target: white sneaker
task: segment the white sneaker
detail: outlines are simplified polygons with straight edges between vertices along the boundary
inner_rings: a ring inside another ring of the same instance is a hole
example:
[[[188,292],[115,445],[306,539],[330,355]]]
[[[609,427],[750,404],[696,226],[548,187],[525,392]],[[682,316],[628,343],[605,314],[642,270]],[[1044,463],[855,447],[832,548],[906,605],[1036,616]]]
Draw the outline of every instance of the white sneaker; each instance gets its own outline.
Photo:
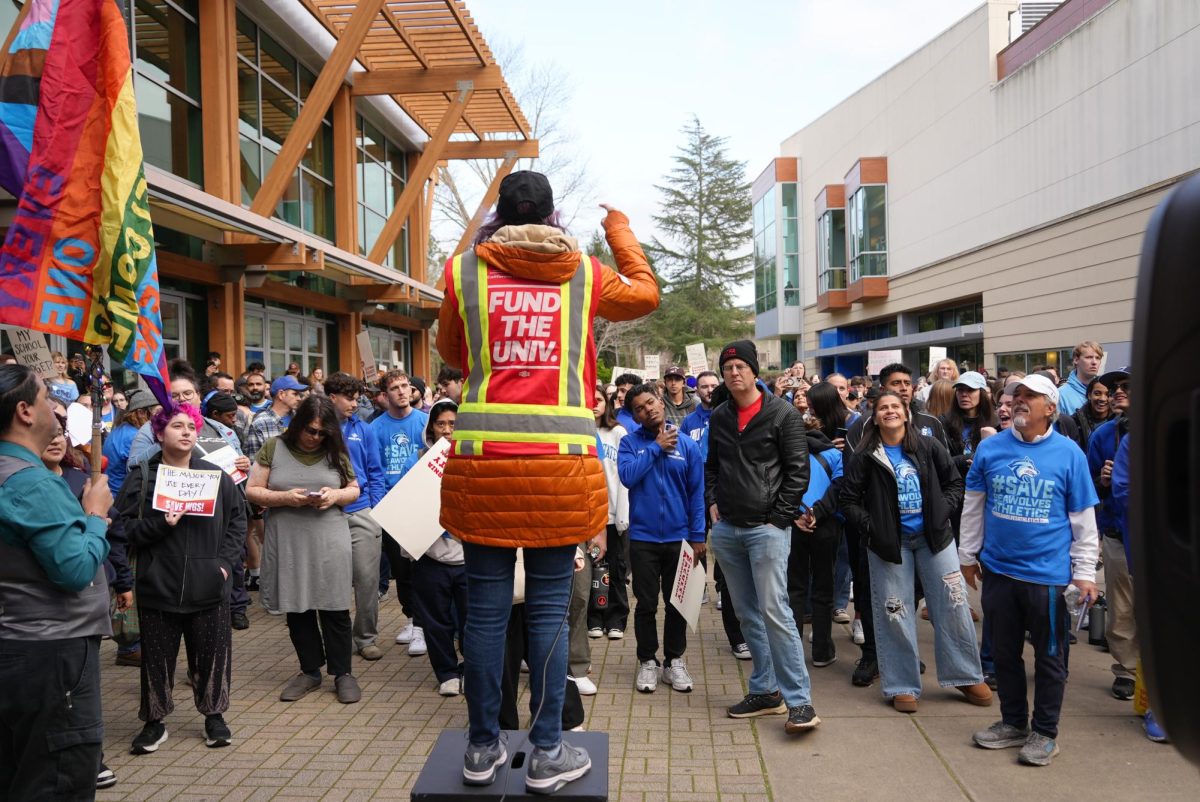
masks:
[[[709,595],[706,589],[702,595],[701,605],[707,605],[709,602]]]
[[[442,682],[439,686],[438,693],[444,697],[455,697],[461,695],[461,678],[455,677]]]
[[[635,683],[635,687],[637,691],[647,693],[654,692],[658,684],[659,672],[659,668],[657,664],[654,660],[648,660],[640,663]]]
[[[402,628],[396,636],[395,641],[398,644],[408,644],[413,640],[414,626],[411,622]]]
[[[613,628],[608,630],[607,634],[608,640],[620,640],[624,638],[624,633],[622,629]]]
[[[422,627],[413,627],[411,642],[409,644],[407,652],[409,656],[419,656],[427,654],[427,647]]]
[[[694,684],[690,675],[682,658],[675,658],[671,664],[664,669],[664,680],[670,683],[671,687],[677,691],[687,693],[693,690]]]
[[[718,595],[716,601],[715,607],[719,611],[723,609],[723,604],[722,599],[720,595]]]
[[[595,695],[598,689],[594,682],[585,676],[581,677],[569,677],[575,683],[579,693],[583,696],[588,696]]]
[[[865,637],[862,624],[861,619],[854,619],[852,626],[852,640],[857,645],[863,645],[865,642]]]
[[[833,621],[836,623],[843,624],[850,623],[851,619],[846,609],[844,608],[838,608],[833,611]]]
[[[600,627],[593,627],[589,628],[587,634],[589,638],[593,639],[597,639],[603,637],[605,631]]]

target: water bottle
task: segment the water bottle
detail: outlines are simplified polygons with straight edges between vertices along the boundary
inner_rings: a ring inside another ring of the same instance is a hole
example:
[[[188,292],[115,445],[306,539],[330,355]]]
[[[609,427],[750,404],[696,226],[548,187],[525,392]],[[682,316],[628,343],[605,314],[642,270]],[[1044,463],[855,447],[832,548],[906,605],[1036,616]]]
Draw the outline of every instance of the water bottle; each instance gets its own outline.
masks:
[[[595,564],[591,586],[591,595],[590,604],[592,609],[596,611],[604,611],[609,603],[610,573],[607,559],[603,559]]]
[[[1104,596],[1101,594],[1091,608],[1090,615],[1088,641],[1089,645],[1102,645],[1105,639],[1106,619],[1106,609],[1107,605]]]
[[[1066,606],[1070,616],[1070,627],[1069,632],[1074,632],[1079,628],[1082,616],[1085,612],[1085,608],[1081,603],[1081,592],[1079,588],[1073,584],[1069,584],[1065,590],[1063,595]]]

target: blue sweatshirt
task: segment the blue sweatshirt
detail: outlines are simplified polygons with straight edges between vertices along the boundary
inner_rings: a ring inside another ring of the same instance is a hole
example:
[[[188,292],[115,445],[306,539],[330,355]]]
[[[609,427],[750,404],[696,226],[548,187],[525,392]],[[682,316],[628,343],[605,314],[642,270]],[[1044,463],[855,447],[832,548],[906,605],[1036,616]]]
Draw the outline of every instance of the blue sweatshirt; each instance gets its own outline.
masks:
[[[640,427],[621,440],[618,452],[618,473],[621,481],[629,490],[630,527],[628,533],[631,540],[660,543],[684,541],[703,542],[706,535],[704,501],[704,462],[700,457],[699,446],[688,437],[678,437],[674,451],[665,453],[655,440],[657,434]]]
[[[419,460],[424,445],[424,432],[428,419],[428,414],[413,408],[410,413],[402,419],[393,417],[390,413],[383,413],[369,425],[375,441],[375,450],[379,456],[383,471],[385,493],[390,490]]]
[[[368,424],[353,416],[343,422],[341,429],[350,460],[361,490],[357,500],[343,509],[347,514],[375,506],[386,493],[381,455]]]
[[[112,430],[104,443],[102,453],[108,460],[105,470],[111,492],[114,498],[118,495],[128,471],[127,462],[134,439],[139,430],[128,422],[124,422]]]
[[[1103,423],[1095,429],[1089,439],[1087,451],[1087,459],[1089,468],[1100,502],[1096,509],[1096,522],[1101,534],[1121,529],[1125,506],[1112,494],[1111,489],[1102,485],[1099,479],[1105,461],[1115,459],[1118,448],[1118,422],[1122,419],[1118,417]]]
[[[623,407],[617,409],[616,416],[618,423],[628,432],[632,432],[639,428],[639,425],[634,418],[632,414]]]
[[[680,422],[679,427],[681,434],[688,436],[700,446],[702,462],[707,459],[708,445],[707,432],[713,409],[707,408],[700,404]]]
[[[1059,394],[1058,413],[1068,416],[1072,415],[1087,402],[1087,390],[1086,385],[1073,370],[1069,375],[1066,383],[1059,388]]]

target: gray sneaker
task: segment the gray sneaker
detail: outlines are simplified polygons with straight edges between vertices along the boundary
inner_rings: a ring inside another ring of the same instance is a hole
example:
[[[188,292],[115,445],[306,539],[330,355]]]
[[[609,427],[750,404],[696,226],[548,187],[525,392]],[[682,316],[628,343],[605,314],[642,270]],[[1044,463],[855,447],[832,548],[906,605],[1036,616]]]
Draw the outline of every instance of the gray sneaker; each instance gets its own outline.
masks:
[[[675,658],[670,665],[663,669],[663,677],[664,681],[668,682],[674,690],[685,693],[692,692],[694,685],[693,680],[688,672],[685,664],[682,658]]]
[[[998,721],[986,729],[976,732],[973,736],[974,743],[978,746],[989,749],[999,749],[1024,746],[1029,735],[1029,731],[1008,725],[1002,721]]]
[[[657,687],[659,675],[659,667],[654,660],[649,660],[640,663],[635,682],[635,687],[637,691],[647,693],[653,692]]]
[[[1023,764],[1037,766],[1047,766],[1060,751],[1055,740],[1036,732],[1030,732],[1018,756],[1018,761]]]
[[[494,781],[499,767],[503,766],[507,758],[507,754],[503,736],[491,745],[485,746],[469,745],[464,756],[463,783],[467,785],[489,785]]]
[[[579,779],[589,771],[592,765],[588,753],[583,748],[575,747],[563,741],[558,756],[552,759],[542,748],[534,748],[531,753],[525,783],[527,792],[539,794],[551,794],[560,789],[569,782]]]

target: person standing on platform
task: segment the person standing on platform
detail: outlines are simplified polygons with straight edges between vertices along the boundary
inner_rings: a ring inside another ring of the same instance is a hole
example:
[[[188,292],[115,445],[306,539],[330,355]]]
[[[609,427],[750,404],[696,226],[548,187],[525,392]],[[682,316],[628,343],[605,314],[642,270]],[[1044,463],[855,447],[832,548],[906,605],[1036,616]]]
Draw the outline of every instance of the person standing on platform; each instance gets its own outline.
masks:
[[[526,790],[548,794],[591,770],[588,754],[562,740],[561,719],[567,668],[566,622],[577,545],[606,530],[608,508],[604,469],[598,457],[592,408],[596,358],[591,322],[597,315],[609,320],[631,320],[653,311],[658,306],[658,284],[625,215],[609,207],[603,224],[620,273],[581,253],[576,239],[564,233],[548,180],[538,172],[518,171],[501,181],[496,211],[482,226],[472,249],[446,262],[446,292],[439,317],[438,350],[446,363],[464,369],[466,375],[452,451],[443,478],[441,523],[463,543],[470,602],[466,626],[465,673],[470,728],[463,772],[465,784],[489,785],[508,758],[498,723],[506,625],[512,608],[515,549],[523,547],[532,695],[544,704],[528,735],[533,745],[526,777]]]

